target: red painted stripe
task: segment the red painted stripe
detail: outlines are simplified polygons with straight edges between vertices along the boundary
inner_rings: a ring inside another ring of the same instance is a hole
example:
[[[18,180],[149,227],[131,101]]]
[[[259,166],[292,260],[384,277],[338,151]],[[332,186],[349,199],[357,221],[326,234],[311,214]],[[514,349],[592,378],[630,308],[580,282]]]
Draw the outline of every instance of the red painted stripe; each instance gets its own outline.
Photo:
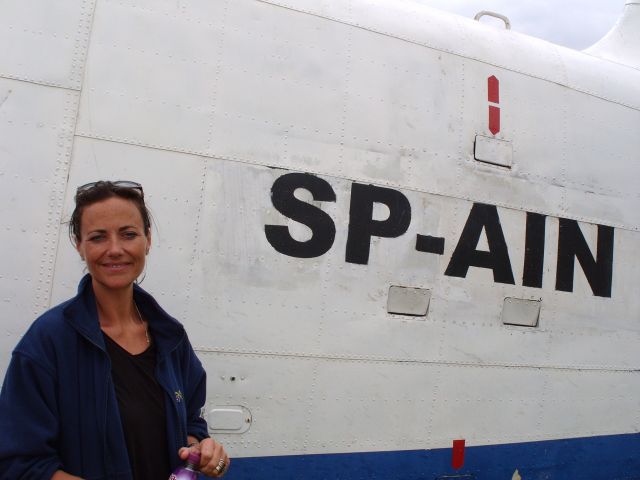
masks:
[[[499,104],[499,80],[494,76],[488,77],[488,101],[494,103]]]
[[[494,136],[500,131],[500,108],[493,106],[489,106],[489,129]]]
[[[457,470],[463,467],[464,463],[465,441],[464,439],[460,440],[453,440],[452,457],[452,468]]]

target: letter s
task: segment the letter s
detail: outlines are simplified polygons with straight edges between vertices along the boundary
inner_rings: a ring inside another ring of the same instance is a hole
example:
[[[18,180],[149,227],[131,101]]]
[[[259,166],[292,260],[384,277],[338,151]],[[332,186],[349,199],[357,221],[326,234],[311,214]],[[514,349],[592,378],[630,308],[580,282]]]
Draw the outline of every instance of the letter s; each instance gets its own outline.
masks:
[[[309,240],[302,242],[291,237],[288,226],[274,225],[265,225],[265,232],[268,242],[279,252],[289,256],[301,258],[311,258],[321,256],[332,247],[335,237],[336,230],[334,222],[328,214],[317,207],[297,199],[293,193],[299,188],[304,188],[311,193],[315,201],[336,201],[336,195],[330,184],[317,176],[305,173],[291,173],[280,176],[274,183],[271,190],[271,197],[273,205],[279,212],[289,218],[306,226],[312,230],[312,236]]]

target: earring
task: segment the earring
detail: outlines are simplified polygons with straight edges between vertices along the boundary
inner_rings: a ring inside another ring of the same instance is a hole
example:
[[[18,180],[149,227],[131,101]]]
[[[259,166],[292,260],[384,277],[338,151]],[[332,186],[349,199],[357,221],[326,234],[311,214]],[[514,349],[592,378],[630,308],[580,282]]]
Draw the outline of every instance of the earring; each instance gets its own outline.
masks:
[[[143,271],[141,274],[141,278],[137,278],[133,281],[136,285],[140,285],[145,279],[146,278],[147,270],[146,263],[143,270]]]

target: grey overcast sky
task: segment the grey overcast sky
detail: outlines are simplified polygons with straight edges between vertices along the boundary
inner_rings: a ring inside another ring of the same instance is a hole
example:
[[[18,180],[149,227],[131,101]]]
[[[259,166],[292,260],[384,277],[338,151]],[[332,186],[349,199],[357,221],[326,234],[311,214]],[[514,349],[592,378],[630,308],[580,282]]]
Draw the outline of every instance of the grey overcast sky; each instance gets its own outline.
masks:
[[[458,0],[413,0],[418,3],[472,18],[480,11],[487,10],[496,12],[508,17],[512,25],[512,30],[578,50],[582,50],[594,44],[610,30],[624,10],[625,0]],[[481,21],[502,26],[502,21],[498,25],[494,19],[485,17]]]

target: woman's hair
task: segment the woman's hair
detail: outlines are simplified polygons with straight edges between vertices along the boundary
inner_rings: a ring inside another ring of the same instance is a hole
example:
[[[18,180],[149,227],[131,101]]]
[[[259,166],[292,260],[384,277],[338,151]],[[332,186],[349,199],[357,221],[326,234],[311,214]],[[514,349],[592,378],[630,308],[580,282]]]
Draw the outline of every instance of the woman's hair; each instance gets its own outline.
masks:
[[[151,215],[145,204],[143,191],[141,186],[133,182],[119,181],[99,181],[79,187],[75,196],[75,208],[71,216],[69,224],[69,234],[71,241],[76,244],[80,242],[81,238],[81,222],[83,213],[85,208],[95,203],[111,198],[116,197],[131,201],[138,209],[142,217],[145,235],[148,236],[151,228]]]

